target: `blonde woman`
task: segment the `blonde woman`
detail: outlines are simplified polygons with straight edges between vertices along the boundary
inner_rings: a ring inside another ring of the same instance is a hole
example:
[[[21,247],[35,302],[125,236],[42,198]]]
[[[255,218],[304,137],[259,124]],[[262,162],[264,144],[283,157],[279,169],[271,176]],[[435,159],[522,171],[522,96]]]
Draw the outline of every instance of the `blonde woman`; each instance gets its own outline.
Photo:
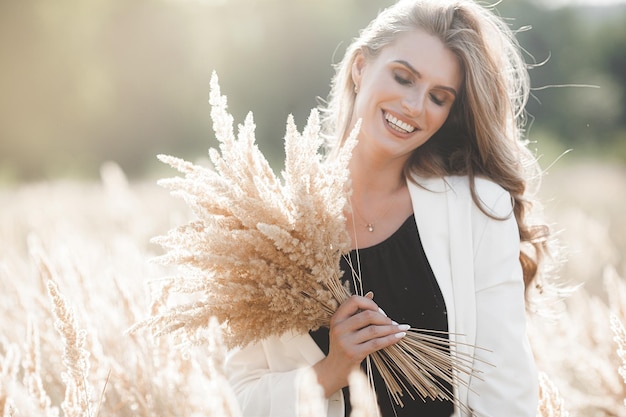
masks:
[[[526,194],[528,170],[534,163],[522,141],[521,121],[528,92],[528,76],[514,37],[500,17],[471,1],[405,0],[381,12],[349,47],[334,76],[324,120],[325,133],[338,148],[359,119],[362,123],[350,166],[352,186],[351,212],[346,214],[353,250],[342,265],[347,281],[352,281],[350,268],[359,269],[365,296],[354,296],[340,306],[332,318],[330,327],[306,334],[285,334],[231,353],[226,365],[245,416],[297,416],[302,368],[313,369],[324,392],[328,417],[349,415],[348,376],[371,353],[400,341],[408,326],[450,333],[458,352],[474,357],[472,376],[459,375],[451,388],[455,402],[404,398],[404,408],[390,401],[378,374],[373,375],[382,416],[480,416],[535,417],[537,409],[538,380],[526,333],[525,289],[537,285],[538,261],[545,248],[546,228],[529,225],[526,214],[530,204]]]

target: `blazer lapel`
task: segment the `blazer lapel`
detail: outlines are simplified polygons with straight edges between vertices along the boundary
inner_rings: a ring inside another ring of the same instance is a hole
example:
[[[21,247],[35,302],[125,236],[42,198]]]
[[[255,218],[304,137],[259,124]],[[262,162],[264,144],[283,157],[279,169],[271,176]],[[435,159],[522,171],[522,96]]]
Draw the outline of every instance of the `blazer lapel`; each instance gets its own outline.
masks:
[[[443,295],[446,306],[450,336],[451,341],[461,343],[457,345],[457,352],[466,355],[472,355],[474,349],[464,343],[473,343],[475,335],[475,328],[466,328],[468,323],[475,325],[475,319],[465,316],[474,314],[473,252],[472,247],[470,210],[467,205],[471,203],[471,199],[457,193],[464,193],[464,187],[454,187],[454,178],[429,178],[413,177],[417,184],[407,181],[412,203],[415,219],[425,253]],[[325,356],[312,338],[307,334],[287,333],[280,337],[281,341],[295,348],[309,365],[313,365]],[[467,386],[463,382],[455,385],[455,395],[458,401],[467,401]],[[466,415],[456,406],[454,416]],[[342,406],[337,409],[343,410]]]
[[[325,357],[323,352],[308,333],[302,333],[288,332],[280,336],[280,339],[283,344],[290,346],[301,355],[307,365],[313,365]]]
[[[411,195],[415,217],[424,250],[446,302],[450,340],[456,343],[456,351],[461,357],[470,358],[473,354],[473,344],[475,340],[475,290],[473,272],[473,251],[470,214],[472,201],[468,187],[457,182],[467,180],[462,177],[449,177],[428,179],[415,178],[419,185],[408,182]],[[468,394],[468,376],[456,372],[457,382],[454,388],[457,401],[466,405]],[[456,406],[454,416],[466,416],[466,409]]]
[[[447,311],[449,332],[455,332],[455,303],[450,260],[449,209],[446,194],[450,191],[447,184],[442,178],[424,178],[414,177],[418,184],[408,181],[415,219],[424,251],[443,295]]]

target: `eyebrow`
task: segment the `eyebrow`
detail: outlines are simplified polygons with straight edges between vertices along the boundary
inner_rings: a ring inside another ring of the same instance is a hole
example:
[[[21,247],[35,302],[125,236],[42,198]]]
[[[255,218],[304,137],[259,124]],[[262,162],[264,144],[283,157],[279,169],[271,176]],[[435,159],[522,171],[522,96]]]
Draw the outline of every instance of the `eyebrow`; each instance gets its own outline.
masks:
[[[392,62],[398,63],[406,67],[419,78],[422,78],[422,74],[409,63],[407,61],[403,60],[396,60]],[[454,95],[456,98],[457,96],[457,91],[453,88],[448,86],[440,85],[436,86],[436,87],[447,91]]]

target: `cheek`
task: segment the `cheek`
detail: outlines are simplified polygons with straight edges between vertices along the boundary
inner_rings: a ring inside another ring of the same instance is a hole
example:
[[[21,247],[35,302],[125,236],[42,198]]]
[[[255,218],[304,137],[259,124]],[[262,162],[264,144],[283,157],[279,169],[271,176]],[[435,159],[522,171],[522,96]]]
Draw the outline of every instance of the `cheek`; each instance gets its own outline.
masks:
[[[357,96],[353,108],[349,125],[350,127],[348,133],[353,128],[357,121],[361,120],[362,125],[361,129],[369,129],[365,126],[373,120],[372,114],[372,110],[368,105],[368,101],[361,98]]]
[[[376,107],[374,104],[373,100],[369,99],[371,96],[359,93],[354,104],[353,117],[354,122],[360,118],[367,120],[371,119],[375,114]]]
[[[432,112],[431,113],[431,123],[437,127],[438,128],[442,126],[446,121],[449,116],[450,112],[450,109],[439,108]]]
[[[352,115],[352,123],[356,123],[359,119],[363,118],[365,110],[364,105],[365,103],[357,97],[355,102],[354,105]]]

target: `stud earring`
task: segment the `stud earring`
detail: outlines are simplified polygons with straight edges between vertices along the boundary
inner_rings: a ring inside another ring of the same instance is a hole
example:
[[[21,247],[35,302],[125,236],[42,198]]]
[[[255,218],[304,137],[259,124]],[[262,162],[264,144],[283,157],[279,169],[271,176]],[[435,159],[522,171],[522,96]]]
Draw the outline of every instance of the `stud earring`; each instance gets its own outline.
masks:
[[[357,94],[358,94],[358,87],[355,83],[354,89],[354,93]]]

